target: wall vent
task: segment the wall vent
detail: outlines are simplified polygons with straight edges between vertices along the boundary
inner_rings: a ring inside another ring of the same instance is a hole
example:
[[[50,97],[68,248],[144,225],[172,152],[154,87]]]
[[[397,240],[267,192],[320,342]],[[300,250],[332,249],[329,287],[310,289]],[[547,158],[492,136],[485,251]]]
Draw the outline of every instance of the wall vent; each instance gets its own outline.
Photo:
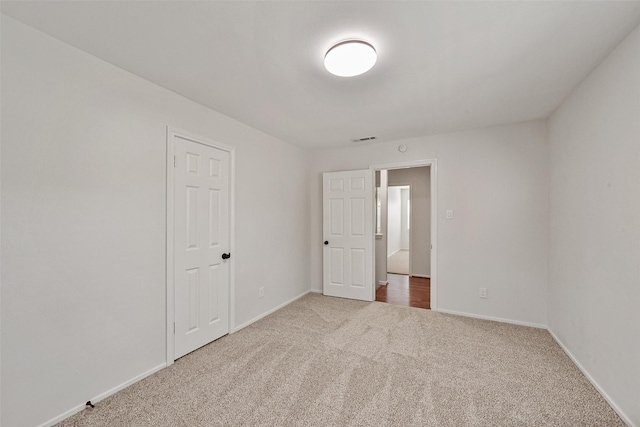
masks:
[[[369,136],[367,137],[357,138],[350,140],[353,142],[364,142],[374,140],[377,138],[374,136]]]

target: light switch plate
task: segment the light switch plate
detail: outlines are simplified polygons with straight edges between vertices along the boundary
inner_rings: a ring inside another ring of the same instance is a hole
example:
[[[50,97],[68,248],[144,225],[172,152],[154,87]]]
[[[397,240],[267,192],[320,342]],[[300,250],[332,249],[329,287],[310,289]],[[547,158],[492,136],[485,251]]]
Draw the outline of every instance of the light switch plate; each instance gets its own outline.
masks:
[[[447,210],[446,211],[446,219],[453,219],[453,210],[449,209]]]

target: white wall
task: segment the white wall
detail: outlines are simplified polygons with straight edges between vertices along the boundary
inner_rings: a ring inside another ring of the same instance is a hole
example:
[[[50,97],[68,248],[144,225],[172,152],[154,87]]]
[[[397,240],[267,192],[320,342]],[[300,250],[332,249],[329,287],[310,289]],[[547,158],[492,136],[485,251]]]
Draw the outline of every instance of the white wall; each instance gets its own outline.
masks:
[[[168,125],[236,147],[236,244],[232,259],[236,270],[236,325],[242,324],[309,290],[309,237],[308,154],[276,139],[179,96],[3,16],[2,21],[2,279],[2,426],[33,426],[44,423],[121,384],[162,365],[165,360],[165,186],[166,129]],[[265,286],[265,298],[258,299],[259,286]]]
[[[544,120],[450,134],[416,138],[402,141],[408,148],[406,153],[397,152],[398,141],[314,153],[311,189],[312,193],[311,280],[313,289],[321,290],[322,265],[322,217],[321,172],[360,169],[375,165],[404,161],[438,158],[438,247],[437,308],[459,312],[506,319],[546,326],[547,241],[548,220],[547,209],[547,168],[548,156],[547,129]],[[478,299],[479,282],[488,288],[489,299]],[[455,217],[452,221],[444,219],[445,209],[454,209]]]
[[[396,185],[403,184],[409,184],[411,187],[411,205],[412,214],[411,237],[410,241],[411,247],[410,251],[412,274],[422,276],[430,276],[431,250],[430,251],[431,237],[431,210],[430,167],[415,167],[411,168],[395,169],[389,171],[389,182]]]
[[[388,215],[387,222],[388,224],[387,229],[387,256],[394,254],[401,249],[401,190],[397,187],[388,187]]]
[[[549,119],[550,148],[550,268],[548,317],[549,327],[587,373],[625,415],[628,424],[640,426],[640,30],[636,29],[574,91]]]

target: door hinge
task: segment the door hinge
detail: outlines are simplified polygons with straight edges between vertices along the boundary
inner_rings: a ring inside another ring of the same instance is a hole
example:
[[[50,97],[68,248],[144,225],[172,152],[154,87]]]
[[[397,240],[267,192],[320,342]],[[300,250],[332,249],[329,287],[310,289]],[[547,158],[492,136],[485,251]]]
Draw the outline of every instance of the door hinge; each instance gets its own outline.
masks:
[[[175,321],[173,327],[174,325],[174,334],[175,336],[176,328],[176,324]]]
[[[174,167],[176,167],[177,163],[177,159],[175,158],[178,157],[174,155],[173,158]]]

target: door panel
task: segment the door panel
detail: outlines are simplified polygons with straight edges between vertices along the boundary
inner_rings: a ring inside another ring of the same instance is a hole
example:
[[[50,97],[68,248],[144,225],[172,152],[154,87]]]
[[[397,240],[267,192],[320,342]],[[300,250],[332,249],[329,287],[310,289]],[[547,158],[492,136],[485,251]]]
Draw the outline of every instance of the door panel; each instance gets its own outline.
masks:
[[[372,174],[370,170],[324,173],[323,178],[323,220],[324,240],[328,242],[324,247],[323,256],[323,293],[327,295],[368,301],[372,301],[374,288],[373,277],[373,197]]]
[[[355,287],[364,287],[365,285],[366,272],[365,271],[365,249],[351,249],[351,285]]]
[[[330,262],[331,266],[330,280],[333,285],[344,285],[344,252],[343,248],[338,248],[332,247],[328,250],[330,250],[331,258]]]
[[[222,260],[222,254],[229,251],[230,239],[230,157],[229,152],[174,135],[175,168],[174,197],[174,230],[175,266],[174,270],[175,332],[175,359],[182,356],[228,333],[229,329],[229,298],[230,260]]]
[[[351,236],[364,236],[365,232],[366,217],[365,212],[365,198],[353,198],[350,200],[351,204]]]

